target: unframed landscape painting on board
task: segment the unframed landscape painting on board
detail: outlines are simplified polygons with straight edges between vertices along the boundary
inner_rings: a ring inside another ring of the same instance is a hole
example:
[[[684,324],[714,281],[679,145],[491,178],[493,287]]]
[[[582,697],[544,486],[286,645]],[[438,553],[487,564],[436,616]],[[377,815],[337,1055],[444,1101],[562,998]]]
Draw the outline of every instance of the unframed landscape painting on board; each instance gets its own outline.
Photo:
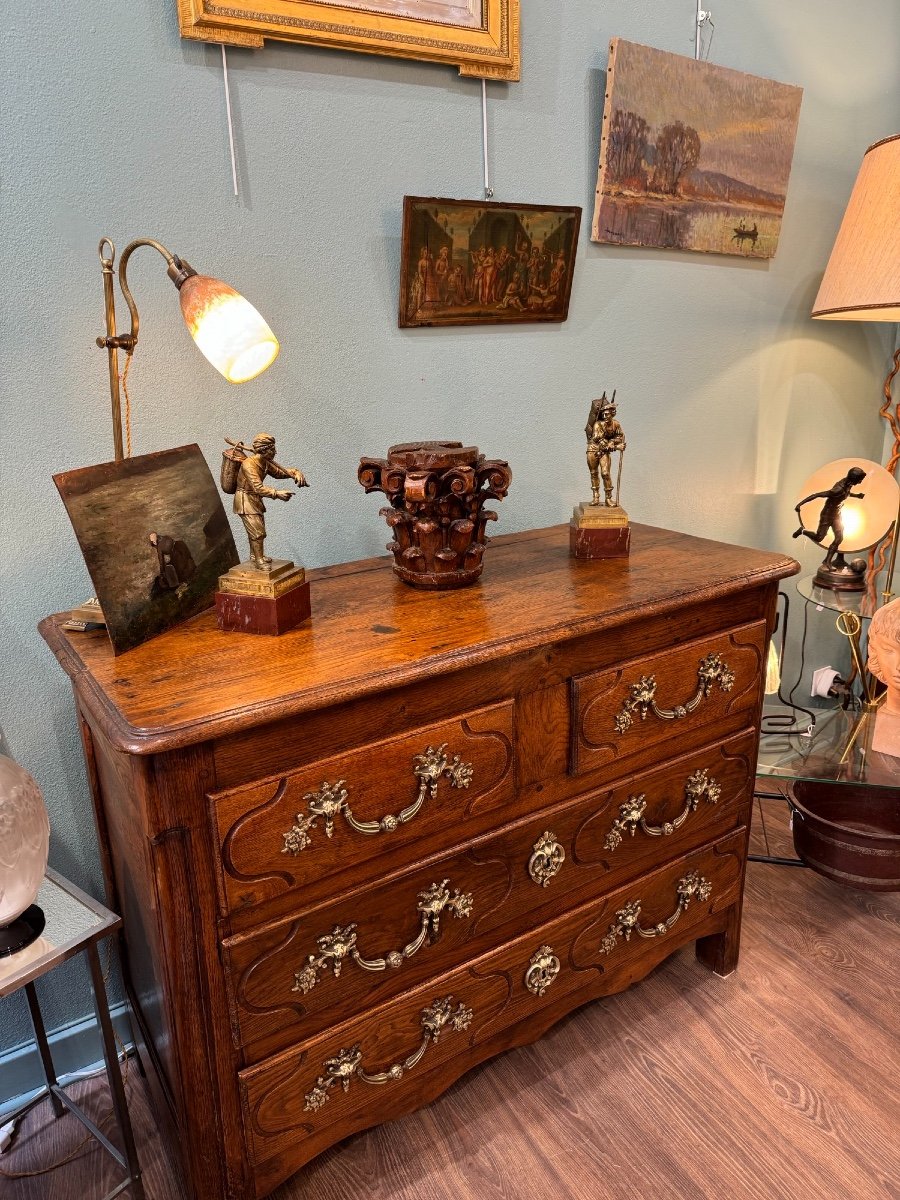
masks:
[[[129,650],[213,605],[219,577],[240,561],[218,488],[198,444],[64,472],[53,476],[76,533],[116,654]]]
[[[669,248],[771,258],[777,249],[803,89],[615,38],[611,42],[592,241],[633,246]]]

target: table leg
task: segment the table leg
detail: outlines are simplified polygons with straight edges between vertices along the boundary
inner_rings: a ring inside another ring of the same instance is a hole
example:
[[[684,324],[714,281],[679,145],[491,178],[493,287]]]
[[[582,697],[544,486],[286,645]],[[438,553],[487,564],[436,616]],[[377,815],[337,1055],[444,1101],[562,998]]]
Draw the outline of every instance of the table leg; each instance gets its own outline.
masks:
[[[96,943],[91,943],[87,949],[97,1016],[102,1036],[104,1058],[115,1112],[123,1143],[132,1195],[137,1200],[145,1200],[145,1196],[129,1113],[118,1058],[115,1036],[109,1011],[108,1000]]]
[[[53,1090],[58,1083],[47,1036],[34,984],[30,981],[24,988],[30,1012],[31,1019],[45,1080],[55,1115],[59,1119],[64,1113],[66,1109]]]

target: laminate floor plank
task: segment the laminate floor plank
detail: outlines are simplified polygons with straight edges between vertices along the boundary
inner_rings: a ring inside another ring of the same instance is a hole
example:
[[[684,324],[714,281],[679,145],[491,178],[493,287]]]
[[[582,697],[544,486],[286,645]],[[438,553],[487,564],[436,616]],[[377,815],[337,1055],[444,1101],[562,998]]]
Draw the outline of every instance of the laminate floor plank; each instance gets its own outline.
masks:
[[[541,1194],[559,1200],[718,1200],[900,1200],[900,1052],[896,1032],[900,1001],[900,895],[851,892],[803,869],[749,864],[740,968],[724,981],[697,964],[690,946],[668,959],[634,989],[571,1013],[539,1041],[476,1068],[428,1109],[362,1134],[328,1151],[273,1195],[277,1200],[516,1200]],[[68,1166],[28,1179],[0,1179],[1,1200],[96,1200],[120,1179],[119,1168],[91,1144]],[[0,1170],[33,1170],[70,1152],[82,1139],[82,1129],[70,1118],[54,1121],[46,1104],[26,1118],[12,1152],[0,1157]],[[127,1084],[149,1200],[183,1200],[156,1136],[143,1083],[133,1069]],[[776,802],[764,802],[769,853],[794,856],[784,807]],[[113,1125],[103,1078],[72,1088],[109,1131]],[[767,852],[758,810],[751,835],[752,852]]]

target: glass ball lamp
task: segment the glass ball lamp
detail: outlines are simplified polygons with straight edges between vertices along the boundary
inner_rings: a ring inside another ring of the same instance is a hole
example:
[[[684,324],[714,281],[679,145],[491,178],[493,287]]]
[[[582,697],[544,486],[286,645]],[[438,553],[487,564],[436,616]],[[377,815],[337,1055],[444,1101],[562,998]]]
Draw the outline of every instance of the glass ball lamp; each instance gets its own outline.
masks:
[[[39,937],[44,927],[44,913],[34,903],[45,874],[48,857],[50,827],[46,808],[38,785],[29,773],[5,754],[0,754],[0,958],[6,957],[26,947]]]

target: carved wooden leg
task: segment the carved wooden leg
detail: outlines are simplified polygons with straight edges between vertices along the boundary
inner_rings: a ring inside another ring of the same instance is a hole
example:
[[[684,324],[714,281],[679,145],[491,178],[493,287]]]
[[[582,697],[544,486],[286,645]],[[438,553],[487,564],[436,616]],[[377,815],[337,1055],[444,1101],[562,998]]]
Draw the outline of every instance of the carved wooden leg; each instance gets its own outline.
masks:
[[[726,912],[726,925],[722,932],[698,939],[696,943],[696,954],[699,961],[720,976],[726,977],[737,969],[740,946],[741,905],[734,905]]]

